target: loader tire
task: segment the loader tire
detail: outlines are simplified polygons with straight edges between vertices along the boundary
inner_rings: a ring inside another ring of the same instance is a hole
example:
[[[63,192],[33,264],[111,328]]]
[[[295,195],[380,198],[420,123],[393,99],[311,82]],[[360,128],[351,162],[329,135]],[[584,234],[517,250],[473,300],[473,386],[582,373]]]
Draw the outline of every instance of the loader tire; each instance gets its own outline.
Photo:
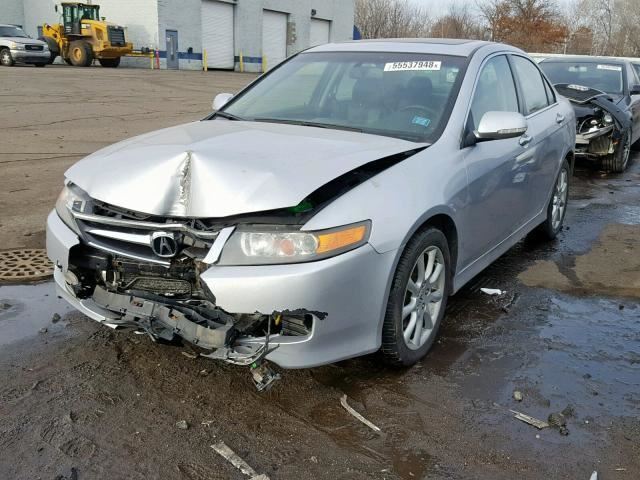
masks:
[[[72,65],[77,66],[87,67],[91,65],[93,61],[93,54],[92,49],[90,44],[82,40],[72,41],[69,48],[69,57]]]
[[[120,62],[120,57],[116,58],[102,59],[99,59],[99,62],[102,67],[109,68],[116,68],[119,66]]]

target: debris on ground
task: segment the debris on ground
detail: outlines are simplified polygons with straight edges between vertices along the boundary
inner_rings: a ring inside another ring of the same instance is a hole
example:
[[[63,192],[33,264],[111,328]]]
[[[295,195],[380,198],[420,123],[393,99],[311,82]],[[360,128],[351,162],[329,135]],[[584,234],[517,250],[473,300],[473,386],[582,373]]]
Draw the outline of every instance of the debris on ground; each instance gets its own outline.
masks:
[[[539,429],[550,427],[548,423],[528,415],[514,410],[509,410],[514,414],[515,418],[520,420]]]
[[[203,420],[201,423],[201,425],[209,427],[210,425],[214,423],[214,421],[212,420]]]
[[[561,413],[551,413],[548,417],[548,423],[552,426],[561,427],[565,427],[566,425],[566,420],[565,416]]]
[[[257,472],[240,457],[229,447],[223,442],[221,441],[211,446],[216,452],[228,461],[245,475],[249,476],[251,480],[268,480],[268,477],[263,474],[258,476]]]
[[[573,407],[574,406],[570,404],[566,406],[561,412],[565,417],[573,417],[575,414],[575,408]]]
[[[199,372],[199,375],[204,377],[208,376],[209,372],[207,369],[204,369]]]
[[[60,322],[61,317],[58,313],[54,313],[51,320],[52,322],[52,323],[56,324],[59,320]]]
[[[523,399],[523,393],[517,390],[513,392],[513,397],[515,401],[521,402]]]
[[[346,394],[341,397],[340,401],[343,407],[353,416],[361,422],[366,425],[373,430],[377,432],[381,432],[381,429],[365,418],[359,413],[350,406],[347,402],[347,396]]]
[[[197,359],[198,357],[198,355],[194,353],[185,351],[181,351],[181,354],[188,358],[193,359]]]
[[[564,436],[568,436],[569,435],[569,431],[567,427],[563,426],[559,428],[559,433]]]
[[[38,329],[38,331],[39,333],[44,334],[48,332],[48,329],[45,327]]]
[[[277,381],[281,379],[281,375],[273,370],[266,361],[256,364],[254,363],[251,367],[251,378],[258,392],[268,391],[273,385]]]
[[[189,427],[189,425],[187,421],[185,420],[181,420],[177,422],[175,424],[178,429],[187,430]]]
[[[480,292],[481,291],[486,294],[491,295],[501,295],[507,292],[499,289],[486,288],[482,287],[484,288],[480,288]]]
[[[591,475],[589,480],[598,480],[598,475],[597,471],[594,471]]]

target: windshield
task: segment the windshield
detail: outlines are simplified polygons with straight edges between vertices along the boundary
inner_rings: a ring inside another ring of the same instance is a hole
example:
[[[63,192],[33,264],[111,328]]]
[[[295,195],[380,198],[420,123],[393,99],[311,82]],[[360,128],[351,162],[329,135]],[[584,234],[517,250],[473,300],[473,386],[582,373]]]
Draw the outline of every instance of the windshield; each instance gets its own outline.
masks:
[[[546,61],[539,64],[550,79],[555,84],[569,84],[580,85],[612,94],[623,94],[623,86],[622,65],[603,62],[602,63],[588,62],[548,62]]]
[[[304,124],[332,128],[342,128],[424,142],[432,143],[438,138],[447,122],[462,79],[465,57],[385,52],[318,52],[298,55],[260,79],[256,84],[233,99],[223,112],[246,120]]]
[[[19,27],[11,26],[0,26],[0,37],[17,37],[28,38],[27,34]]]

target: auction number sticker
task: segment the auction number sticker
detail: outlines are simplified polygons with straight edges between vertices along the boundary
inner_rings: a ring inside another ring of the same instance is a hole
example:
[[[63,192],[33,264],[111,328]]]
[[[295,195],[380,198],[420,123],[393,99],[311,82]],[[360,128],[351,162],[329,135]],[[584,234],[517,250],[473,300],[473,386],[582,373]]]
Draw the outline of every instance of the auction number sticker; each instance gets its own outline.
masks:
[[[622,72],[622,68],[621,66],[611,65],[604,65],[598,64],[597,67],[597,69],[604,70],[609,70]]]
[[[391,62],[385,64],[384,71],[439,71],[441,68],[441,61],[407,61],[405,62]]]

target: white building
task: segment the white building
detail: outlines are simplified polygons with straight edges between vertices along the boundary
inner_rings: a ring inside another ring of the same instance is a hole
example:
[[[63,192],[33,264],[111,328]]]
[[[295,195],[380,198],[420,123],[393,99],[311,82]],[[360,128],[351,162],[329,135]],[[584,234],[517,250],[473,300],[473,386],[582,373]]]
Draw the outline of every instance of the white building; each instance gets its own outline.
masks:
[[[354,16],[354,0],[88,0],[84,3],[100,4],[100,16],[127,28],[127,40],[133,42],[135,50],[145,47],[159,51],[161,68],[202,69],[205,51],[209,68],[240,69],[240,58],[245,71],[261,71],[274,65],[288,56],[314,45],[351,39],[353,34]],[[55,10],[56,0],[1,0],[0,22],[20,25],[33,37],[38,37],[38,25],[60,22],[60,15]],[[124,58],[122,65],[149,66],[149,60],[136,58]]]

